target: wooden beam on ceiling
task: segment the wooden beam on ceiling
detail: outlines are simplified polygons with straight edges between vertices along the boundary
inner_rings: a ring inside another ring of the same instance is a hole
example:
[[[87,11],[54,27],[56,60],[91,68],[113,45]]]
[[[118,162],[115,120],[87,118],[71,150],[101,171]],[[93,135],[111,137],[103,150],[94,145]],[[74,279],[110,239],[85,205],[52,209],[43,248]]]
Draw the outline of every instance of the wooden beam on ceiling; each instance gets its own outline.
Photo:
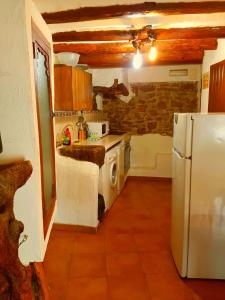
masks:
[[[171,3],[163,2],[165,3],[147,2],[137,4],[104,6],[94,7],[83,7],[81,8],[63,11],[47,13],[43,13],[42,15],[45,21],[49,24],[64,23],[86,21],[105,19],[121,17],[127,16],[131,16],[135,14],[157,14],[168,15],[191,14],[206,14],[220,12],[225,12],[225,1],[206,1],[204,2],[176,2]]]
[[[136,51],[132,44],[128,42],[121,43],[77,43],[79,44],[66,43],[54,44],[54,53],[65,52],[73,52],[81,54],[106,54],[133,53]],[[215,50],[217,47],[217,39],[186,39],[187,40],[161,41],[157,41],[156,45],[159,52],[166,51],[166,52],[171,51],[194,51],[203,49],[204,50]],[[141,46],[141,52],[145,52],[149,51],[150,43]]]
[[[133,54],[111,54],[81,55],[79,60],[79,64],[87,64],[91,68],[103,68],[126,67],[132,67]],[[158,57],[154,62],[150,62],[147,57],[147,55],[143,55],[144,61],[143,65],[147,66],[154,65],[167,65],[174,64],[172,65],[185,64],[200,64],[202,63],[204,51],[203,50],[199,50],[194,52],[191,51],[187,52],[180,51],[176,51],[169,53],[158,53]]]
[[[54,33],[52,37],[54,42],[61,42],[84,41],[119,41],[117,40],[123,41],[127,41],[132,40],[136,31],[132,30],[131,31],[119,30],[110,30],[108,31],[87,31],[77,32],[75,31]],[[219,27],[208,27],[186,28],[182,28],[160,29],[155,29],[151,30],[156,34],[158,40],[163,40],[186,39],[194,39],[217,38],[225,38],[225,26],[221,26]],[[138,37],[143,38],[147,38],[147,32],[144,32]]]

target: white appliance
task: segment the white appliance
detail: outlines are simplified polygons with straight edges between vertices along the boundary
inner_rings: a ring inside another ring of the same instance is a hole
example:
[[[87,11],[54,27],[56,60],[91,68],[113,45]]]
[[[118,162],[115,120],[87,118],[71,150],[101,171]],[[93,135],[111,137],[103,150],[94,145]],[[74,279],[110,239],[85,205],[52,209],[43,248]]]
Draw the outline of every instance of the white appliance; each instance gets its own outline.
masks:
[[[178,270],[182,277],[197,278],[225,279],[225,114],[174,114],[173,164],[172,193],[171,245],[173,257]]]
[[[88,128],[88,135],[90,136],[94,136],[98,138],[100,138],[108,134],[109,132],[109,121],[93,121],[91,122],[87,122]]]
[[[125,181],[124,166],[124,150],[125,144],[123,139],[119,144],[120,145],[116,146],[118,157],[118,162],[117,160],[118,166],[118,172],[117,189],[118,195],[119,195],[124,186]]]
[[[119,168],[118,177],[118,185],[117,183],[118,194],[120,194],[120,193],[123,188],[126,181],[126,180],[130,166],[130,154],[131,148],[130,144],[131,136],[128,134],[126,134],[121,142],[117,147],[118,155],[118,170]]]
[[[118,151],[117,147],[114,147],[105,153],[105,162],[103,166],[101,167],[99,177],[99,193],[103,195],[106,209],[109,209],[118,195],[117,187],[118,177]]]

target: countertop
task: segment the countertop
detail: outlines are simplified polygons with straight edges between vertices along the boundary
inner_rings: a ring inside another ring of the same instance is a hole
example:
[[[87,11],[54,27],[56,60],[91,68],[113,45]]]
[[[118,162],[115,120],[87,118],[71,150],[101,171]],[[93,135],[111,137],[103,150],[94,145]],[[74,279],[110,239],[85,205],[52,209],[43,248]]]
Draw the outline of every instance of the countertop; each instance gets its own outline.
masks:
[[[126,134],[118,135],[107,135],[100,139],[95,141],[88,140],[88,139],[83,141],[75,142],[74,141],[73,145],[99,145],[104,146],[106,151],[113,146],[118,143],[124,140],[128,135],[128,134],[124,133]]]

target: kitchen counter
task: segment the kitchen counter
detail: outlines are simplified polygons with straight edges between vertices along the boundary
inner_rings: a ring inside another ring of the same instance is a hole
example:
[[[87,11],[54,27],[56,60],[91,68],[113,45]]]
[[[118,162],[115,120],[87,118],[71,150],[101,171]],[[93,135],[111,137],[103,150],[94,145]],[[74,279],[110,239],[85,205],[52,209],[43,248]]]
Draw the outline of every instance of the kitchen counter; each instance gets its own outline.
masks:
[[[73,145],[97,145],[104,146],[106,151],[116,144],[124,140],[124,139],[129,135],[125,133],[121,135],[107,135],[100,139],[95,141],[88,140],[88,139],[83,141],[75,142],[74,141]]]

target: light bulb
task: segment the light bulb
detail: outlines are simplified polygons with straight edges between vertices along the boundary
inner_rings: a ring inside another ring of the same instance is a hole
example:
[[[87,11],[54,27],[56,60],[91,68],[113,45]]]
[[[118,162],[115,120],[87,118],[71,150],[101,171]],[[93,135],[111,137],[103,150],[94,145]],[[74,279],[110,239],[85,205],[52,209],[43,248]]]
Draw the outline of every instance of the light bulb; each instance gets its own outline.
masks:
[[[155,46],[151,46],[148,56],[149,60],[154,61],[156,59],[157,55],[157,50]]]
[[[139,69],[142,65],[143,61],[142,56],[138,48],[137,51],[133,58],[133,66],[135,69]]]

